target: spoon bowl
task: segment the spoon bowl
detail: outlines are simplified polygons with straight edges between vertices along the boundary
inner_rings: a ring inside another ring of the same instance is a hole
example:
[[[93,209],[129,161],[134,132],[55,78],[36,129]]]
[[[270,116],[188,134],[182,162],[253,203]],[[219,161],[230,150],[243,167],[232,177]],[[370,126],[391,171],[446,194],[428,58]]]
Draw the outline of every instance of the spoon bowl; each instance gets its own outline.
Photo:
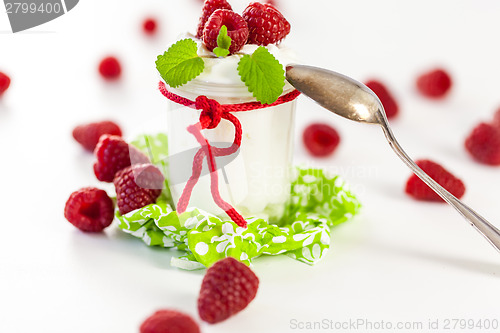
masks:
[[[389,126],[383,106],[375,93],[363,84],[353,79],[339,73],[316,67],[301,65],[289,65],[286,69],[286,78],[289,83],[302,93],[328,110],[345,118],[358,122],[380,125],[390,146],[405,164],[425,183],[449,204],[453,207],[482,235],[500,252],[500,230],[461,201],[450,193],[418,167],[402,148],[397,141]]]
[[[359,122],[375,124],[379,124],[379,119],[383,114],[380,101],[376,95],[372,93],[370,89],[363,84],[348,77],[342,74],[315,67],[302,65],[288,65],[286,72],[287,81],[298,90],[318,103],[325,108],[345,118]]]

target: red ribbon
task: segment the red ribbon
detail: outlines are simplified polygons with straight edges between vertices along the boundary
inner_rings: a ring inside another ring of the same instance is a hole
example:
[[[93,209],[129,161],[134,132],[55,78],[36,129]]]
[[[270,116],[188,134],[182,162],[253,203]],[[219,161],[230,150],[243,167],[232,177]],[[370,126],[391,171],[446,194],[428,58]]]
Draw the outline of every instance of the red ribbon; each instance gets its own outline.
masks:
[[[187,208],[191,195],[193,189],[200,177],[203,165],[203,161],[206,157],[210,172],[211,184],[211,193],[215,203],[240,227],[246,227],[247,224],[243,217],[228,203],[222,199],[219,192],[218,185],[218,176],[215,158],[217,156],[226,156],[235,153],[241,145],[242,133],[241,122],[229,112],[249,111],[279,105],[293,100],[299,96],[299,92],[295,90],[281,97],[275,102],[271,104],[262,104],[259,102],[253,102],[238,104],[229,104],[221,105],[216,101],[205,96],[198,96],[195,102],[172,93],[167,90],[164,82],[159,82],[159,90],[165,97],[174,102],[185,106],[201,110],[200,119],[198,123],[188,126],[187,130],[193,135],[201,146],[193,160],[192,174],[187,183],[177,203],[177,211],[182,214]],[[215,129],[223,118],[229,121],[235,126],[235,136],[232,146],[225,148],[212,147],[202,134],[200,130],[207,129]]]

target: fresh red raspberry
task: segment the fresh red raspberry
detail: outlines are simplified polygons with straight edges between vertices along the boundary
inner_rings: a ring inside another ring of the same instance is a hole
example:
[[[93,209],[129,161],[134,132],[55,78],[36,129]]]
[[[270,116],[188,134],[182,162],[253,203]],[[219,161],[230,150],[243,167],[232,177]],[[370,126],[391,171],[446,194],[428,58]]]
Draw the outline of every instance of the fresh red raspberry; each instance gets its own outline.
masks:
[[[340,141],[340,137],[337,131],[332,127],[330,125],[318,123],[314,123],[306,127],[303,133],[303,142],[305,146],[311,155],[319,157],[324,157],[332,154],[338,145]]]
[[[90,151],[94,151],[100,137],[105,134],[120,136],[122,136],[122,132],[119,126],[115,123],[111,121],[102,121],[86,124],[80,125],[74,128],[72,134],[75,140],[81,144],[84,148]]]
[[[416,85],[419,92],[423,95],[430,98],[441,98],[445,96],[450,90],[452,86],[452,80],[449,74],[443,69],[438,68],[425,73],[421,75],[417,78]]]
[[[247,42],[249,32],[248,29],[247,24],[243,18],[238,14],[230,10],[222,9],[217,9],[210,17],[205,25],[203,33],[203,40],[208,50],[213,51],[213,49],[217,47],[217,40],[220,30],[224,24],[227,28],[227,33],[231,40],[231,45],[229,49],[230,54],[233,54],[239,51]]]
[[[10,77],[5,74],[1,72],[0,73],[0,96],[2,96],[5,91],[9,88],[11,81]]]
[[[257,277],[250,268],[232,257],[228,257],[217,262],[207,270],[206,274],[203,280],[198,300],[198,311],[202,320],[211,323],[216,323],[224,320],[242,310],[255,298],[259,285],[259,281]]]
[[[465,146],[467,150],[476,160],[482,163],[490,165],[500,165],[500,127],[486,123],[481,123],[474,128],[465,141]]]
[[[99,232],[110,225],[114,218],[114,206],[113,202],[104,190],[91,187],[87,187],[74,192],[70,196],[66,203],[64,213],[66,219],[72,224],[79,229],[86,232]]]
[[[164,178],[161,172],[158,168],[151,164],[136,164],[125,168],[117,172],[113,182],[114,182],[117,198],[117,205],[122,215],[150,204],[154,203],[161,193],[161,190],[164,184]]]
[[[104,79],[109,81],[116,80],[120,77],[121,73],[121,66],[119,61],[116,57],[110,56],[101,60],[101,61],[98,68],[101,75]]]
[[[202,11],[202,14],[200,18],[196,37],[202,39],[204,31],[205,25],[212,13],[218,9],[223,9],[232,10],[231,5],[225,0],[205,0]]]
[[[377,80],[371,80],[366,82],[366,86],[372,90],[376,94],[380,100],[384,108],[387,118],[393,118],[398,114],[399,110],[398,104],[392,95],[383,83]]]
[[[430,160],[419,160],[415,163],[432,178],[457,198],[461,198],[465,192],[465,186],[463,182],[440,165]],[[428,201],[445,202],[438,195],[414,174],[407,180],[405,192],[417,200]]]
[[[144,33],[148,35],[154,35],[157,31],[157,21],[153,18],[146,18],[143,22],[142,26],[143,28]]]
[[[175,310],[159,310],[145,320],[140,327],[140,333],[199,333],[200,331],[198,324],[188,315]]]
[[[245,9],[242,15],[247,22],[249,31],[248,44],[255,44],[265,46],[269,44],[276,44],[278,43],[289,34],[291,28],[290,24],[278,10],[272,5],[268,3],[264,4],[257,2],[253,2]]]
[[[98,180],[106,182],[112,182],[117,172],[124,168],[134,164],[149,163],[149,158],[136,148],[134,146],[127,144],[120,136],[102,135],[94,151],[97,161],[94,165],[94,171]]]

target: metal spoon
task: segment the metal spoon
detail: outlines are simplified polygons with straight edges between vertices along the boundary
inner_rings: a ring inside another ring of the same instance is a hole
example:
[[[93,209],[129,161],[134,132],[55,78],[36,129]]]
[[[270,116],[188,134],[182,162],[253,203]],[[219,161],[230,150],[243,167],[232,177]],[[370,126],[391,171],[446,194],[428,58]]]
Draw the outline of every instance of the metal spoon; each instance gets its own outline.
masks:
[[[319,68],[302,65],[289,65],[286,70],[287,81],[299,91],[330,111],[353,121],[380,125],[391,147],[400,158],[410,169],[442,198],[453,207],[481,234],[500,252],[500,231],[485,219],[446,190],[423,171],[414,162],[404,151],[395,138],[389,126],[383,106],[377,96],[365,85],[339,73]]]

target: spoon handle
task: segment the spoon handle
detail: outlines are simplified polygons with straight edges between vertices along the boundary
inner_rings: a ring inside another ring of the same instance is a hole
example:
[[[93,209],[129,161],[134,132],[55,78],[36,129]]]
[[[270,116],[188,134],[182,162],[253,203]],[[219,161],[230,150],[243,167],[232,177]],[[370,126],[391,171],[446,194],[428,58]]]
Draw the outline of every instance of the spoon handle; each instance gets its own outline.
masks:
[[[417,176],[440,196],[444,200],[453,207],[481,234],[500,252],[500,230],[498,229],[485,219],[445,189],[435,181],[420,168],[415,163],[404,151],[397,141],[389,126],[385,117],[381,115],[379,116],[379,120],[385,135],[391,147],[400,158]]]

